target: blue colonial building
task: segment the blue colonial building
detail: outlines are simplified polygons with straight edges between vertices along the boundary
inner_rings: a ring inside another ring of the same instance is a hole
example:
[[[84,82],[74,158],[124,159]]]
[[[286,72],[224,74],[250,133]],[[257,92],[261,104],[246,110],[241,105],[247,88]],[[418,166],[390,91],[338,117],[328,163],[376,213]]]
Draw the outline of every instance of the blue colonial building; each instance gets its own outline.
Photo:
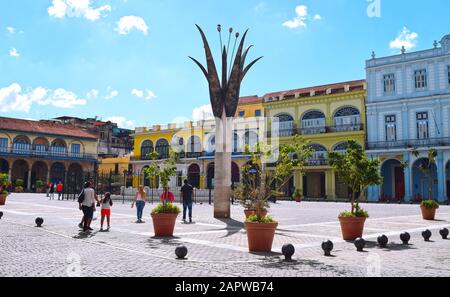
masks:
[[[435,40],[433,49],[408,53],[403,49],[401,54],[382,58],[376,58],[374,52],[371,59],[366,62],[366,71],[368,87],[367,108],[367,152],[369,156],[382,160],[381,173],[384,179],[383,185],[376,187],[371,187],[368,191],[368,199],[372,201],[383,200],[396,200],[409,201],[429,198],[430,175],[433,188],[433,198],[441,202],[447,201],[450,194],[450,35],[446,35],[439,43]],[[429,148],[435,148],[438,153],[436,161],[432,166],[431,174],[425,174],[420,169],[420,165],[427,160]],[[417,157],[411,152],[416,150],[421,154]]]

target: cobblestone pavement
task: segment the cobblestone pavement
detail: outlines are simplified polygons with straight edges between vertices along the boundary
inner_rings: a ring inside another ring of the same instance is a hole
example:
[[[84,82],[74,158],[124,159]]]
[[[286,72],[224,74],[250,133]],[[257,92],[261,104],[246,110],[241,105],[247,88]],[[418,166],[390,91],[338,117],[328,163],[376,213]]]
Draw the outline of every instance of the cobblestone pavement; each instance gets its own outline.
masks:
[[[153,228],[149,214],[153,205],[147,205],[145,211],[146,224],[135,224],[135,210],[130,208],[130,203],[123,204],[117,201],[112,210],[112,228],[110,232],[99,232],[99,219],[92,224],[96,231],[90,236],[81,235],[77,227],[82,215],[73,201],[50,201],[44,195],[14,194],[8,198],[6,206],[0,206],[4,215],[0,222],[0,276],[247,276],[433,276],[450,277],[450,241],[442,240],[438,233],[441,228],[450,226],[450,207],[444,206],[439,209],[437,221],[430,222],[422,220],[418,205],[381,205],[375,204],[363,205],[373,216],[367,221],[364,238],[369,242],[365,252],[358,254],[353,244],[341,240],[337,213],[348,208],[348,204],[334,203],[311,203],[279,202],[270,209],[270,214],[280,222],[274,242],[272,255],[248,253],[243,210],[238,206],[232,206],[232,220],[217,220],[212,218],[213,208],[209,205],[198,205],[194,206],[195,224],[184,224],[179,220],[176,226],[175,237],[170,239],[153,238]],[[297,248],[293,262],[282,262],[281,248],[284,243],[292,243]],[[188,261],[175,260],[174,250],[177,245],[183,243],[189,248]],[[330,238],[336,245],[332,257],[324,257],[320,248],[321,242]],[[383,233],[390,237],[388,249],[381,249],[376,246],[376,238]],[[405,230],[412,234],[411,246],[400,245],[399,234]],[[429,228],[433,233],[432,242],[424,242],[420,232]],[[33,221],[39,216],[45,219],[43,228],[36,228]]]

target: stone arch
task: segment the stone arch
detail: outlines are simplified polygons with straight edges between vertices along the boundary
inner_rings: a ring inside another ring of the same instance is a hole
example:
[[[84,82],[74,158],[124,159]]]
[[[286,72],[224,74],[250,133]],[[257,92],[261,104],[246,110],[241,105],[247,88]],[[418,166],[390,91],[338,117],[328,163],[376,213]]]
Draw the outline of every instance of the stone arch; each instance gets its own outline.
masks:
[[[64,182],[64,177],[66,169],[64,164],[60,162],[56,162],[52,164],[50,168],[50,181],[53,183]]]
[[[58,138],[59,139],[55,139],[51,142],[50,151],[51,153],[55,155],[65,155],[67,152],[67,144],[65,140]]]
[[[150,140],[146,140],[142,142],[141,147],[141,159],[143,160],[147,160],[151,158],[148,155],[153,152],[153,142]]]
[[[35,190],[36,188],[36,181],[39,180],[45,183],[47,182],[48,170],[48,164],[42,161],[37,161],[32,165],[31,174],[31,184],[35,186]]]
[[[361,124],[361,113],[358,108],[357,108],[353,106],[343,106],[339,108],[333,113],[333,118],[334,126],[337,127],[341,127],[341,128],[337,128],[337,132],[347,132],[347,130],[354,131],[353,126],[356,126]],[[348,127],[343,130],[342,129],[342,127]]]
[[[277,115],[276,114],[275,118],[278,118],[279,123],[279,135],[282,136],[292,136],[294,133],[294,117],[288,113],[281,113]]]
[[[29,137],[25,135],[19,135],[15,137],[13,141],[13,152],[17,154],[26,154],[31,148],[31,142]]]
[[[394,200],[396,201],[400,201],[404,200],[405,196],[405,181],[404,170],[402,165],[400,161],[396,159],[389,159],[385,160],[381,166],[381,175],[383,178],[383,182],[381,194],[382,195],[381,200],[386,201],[386,200],[390,201]]]
[[[214,153],[215,153],[216,135],[214,134],[212,134],[208,137],[207,137],[205,142],[206,152],[211,154]]]
[[[349,144],[348,141],[343,141],[338,143],[333,146],[332,151],[337,152],[345,152],[347,149]]]
[[[168,139],[160,138],[156,143],[155,150],[158,154],[159,155],[159,159],[168,159],[169,155],[169,142],[166,140]]]
[[[176,135],[174,135],[171,140],[170,145],[174,152],[179,153],[183,153],[186,151],[185,146],[185,141],[183,137]]]
[[[30,169],[29,163],[26,161],[22,159],[18,159],[13,162],[11,173],[11,181],[15,184],[17,180],[21,179],[24,183],[24,188],[28,188],[28,173]]]
[[[198,164],[194,163],[188,167],[188,180],[191,185],[195,188],[200,188],[200,167]]]
[[[435,163],[430,164],[431,169],[430,174],[425,174],[421,171],[421,167],[427,165],[430,159],[427,158],[419,158],[413,163],[412,168],[412,183],[413,197],[416,199],[438,199],[438,186],[437,167]],[[430,177],[431,175],[432,191],[432,197],[429,197],[429,191]]]

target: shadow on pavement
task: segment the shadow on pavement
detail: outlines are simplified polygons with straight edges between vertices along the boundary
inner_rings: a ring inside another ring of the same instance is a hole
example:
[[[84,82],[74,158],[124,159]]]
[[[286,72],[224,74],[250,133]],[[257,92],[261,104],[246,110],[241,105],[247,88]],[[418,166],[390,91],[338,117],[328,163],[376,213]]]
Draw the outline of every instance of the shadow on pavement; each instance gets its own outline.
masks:
[[[217,219],[220,221],[226,224],[225,230],[228,231],[226,232],[228,233],[221,238],[225,238],[233,235],[240,232],[244,227],[245,226],[244,223],[233,219]]]

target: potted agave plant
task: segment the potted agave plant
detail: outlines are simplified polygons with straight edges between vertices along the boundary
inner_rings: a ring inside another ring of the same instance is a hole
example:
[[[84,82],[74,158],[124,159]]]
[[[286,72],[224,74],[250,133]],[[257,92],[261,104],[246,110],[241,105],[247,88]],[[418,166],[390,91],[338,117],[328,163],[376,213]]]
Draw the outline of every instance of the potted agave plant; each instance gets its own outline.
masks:
[[[15,183],[15,192],[18,193],[23,193],[24,191],[24,181],[21,179],[17,179]]]
[[[296,188],[292,196],[293,200],[299,203],[300,201],[301,203],[302,197],[302,191],[300,189]]]
[[[174,205],[171,201],[168,200],[170,188],[169,186],[170,178],[171,177],[176,175],[176,166],[175,166],[178,156],[172,151],[170,150],[169,159],[165,161],[160,168],[154,161],[147,167],[144,172],[150,180],[154,180],[159,177],[164,191],[163,200],[152,210],[151,215],[153,223],[155,235],[157,237],[171,237],[173,236],[176,220],[181,211],[179,207]],[[151,153],[149,157],[153,160],[157,160],[157,153]]]
[[[436,212],[439,208],[439,204],[433,199],[433,184],[434,186],[433,169],[436,165],[437,151],[434,149],[430,149],[427,153],[428,157],[420,162],[417,166],[420,171],[427,177],[429,181],[428,188],[428,194],[430,198],[425,200],[422,200],[420,205],[421,209],[422,216],[424,220],[435,220]],[[421,155],[417,149],[413,149],[412,154],[417,158]]]
[[[6,197],[7,198],[9,194],[6,190],[8,183],[9,179],[9,175],[7,174],[2,173],[1,175],[0,173],[0,205],[5,205],[6,201]]]
[[[272,148],[270,146],[260,143],[256,147],[256,151],[249,153],[247,148],[247,153],[251,155],[251,162],[247,165],[243,166],[243,181],[237,194],[246,196],[240,198],[247,201],[254,213],[246,219],[245,224],[250,252],[271,252],[273,241],[278,222],[266,214],[266,210],[269,206],[268,200],[272,197],[278,194],[283,187],[289,182],[295,171],[305,172],[306,160],[310,158],[312,154],[311,149],[300,137],[296,136],[294,141],[280,147],[277,159],[273,160]],[[296,154],[302,158],[292,158]]]
[[[345,240],[354,240],[363,236],[365,222],[369,216],[368,212],[360,207],[357,197],[357,192],[361,197],[369,186],[378,185],[382,184],[382,178],[379,173],[380,159],[371,159],[365,154],[362,146],[355,141],[352,140],[348,142],[346,153],[338,152],[334,152],[330,153],[329,158],[330,164],[342,180],[348,183],[351,193],[351,211],[344,211],[339,216],[343,238]]]

